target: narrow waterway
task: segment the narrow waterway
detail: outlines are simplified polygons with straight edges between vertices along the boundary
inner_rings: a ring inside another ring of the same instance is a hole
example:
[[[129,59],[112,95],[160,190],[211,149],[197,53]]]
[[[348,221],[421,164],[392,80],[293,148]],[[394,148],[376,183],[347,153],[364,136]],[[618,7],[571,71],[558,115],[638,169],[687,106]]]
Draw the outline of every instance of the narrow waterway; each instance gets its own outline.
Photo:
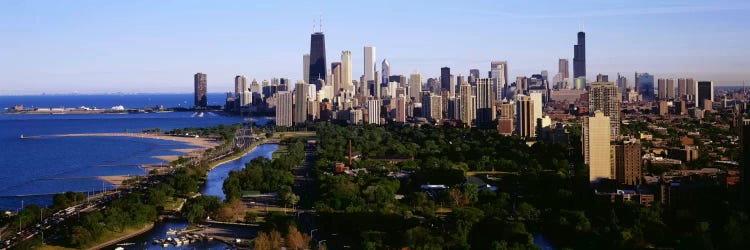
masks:
[[[273,153],[278,149],[278,144],[262,144],[257,147],[242,157],[238,159],[224,163],[216,167],[208,173],[207,180],[201,191],[202,195],[219,196],[223,200],[225,196],[222,189],[224,180],[227,178],[230,171],[239,170],[245,168],[245,164],[256,158],[260,157],[271,158]]]
[[[121,246],[125,249],[219,249],[223,249],[229,246],[219,241],[201,241],[185,246],[177,247],[170,245],[165,248],[161,245],[152,244],[153,239],[162,239],[168,237],[174,237],[174,235],[167,235],[167,231],[171,229],[185,229],[189,223],[185,220],[166,220],[156,224],[154,228],[142,234],[118,243],[119,244],[125,243],[129,245],[113,245],[105,249],[114,249]],[[262,144],[238,159],[224,163],[211,170],[208,174],[207,180],[200,192],[204,195],[209,195],[218,196],[224,199],[224,195],[222,190],[223,182],[227,178],[230,171],[237,170],[244,168],[246,163],[258,157],[265,157],[270,159],[272,155],[278,148],[278,144]]]

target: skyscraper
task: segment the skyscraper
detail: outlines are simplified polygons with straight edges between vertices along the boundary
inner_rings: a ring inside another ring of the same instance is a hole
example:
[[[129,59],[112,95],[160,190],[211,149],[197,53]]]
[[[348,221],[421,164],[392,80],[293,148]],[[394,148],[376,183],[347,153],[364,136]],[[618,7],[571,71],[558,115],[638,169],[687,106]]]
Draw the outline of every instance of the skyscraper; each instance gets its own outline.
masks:
[[[666,98],[669,100],[674,100],[676,96],[675,97],[676,92],[674,79],[672,78],[670,78],[666,80]]]
[[[352,92],[352,94],[355,90],[354,86],[352,82],[353,81],[352,76],[352,68],[351,51],[342,51],[341,56],[341,75],[342,73],[341,82],[342,88]]]
[[[714,91],[713,82],[711,81],[698,81],[697,86],[697,99],[696,101],[697,107],[704,107],[704,103],[706,99],[712,102],[714,101]]]
[[[491,61],[490,76],[489,76],[493,81],[493,92],[494,90],[496,100],[501,100],[506,97],[505,92],[507,86],[508,76],[508,66],[507,61]]]
[[[371,46],[365,46],[364,49],[364,83],[368,85],[369,81],[373,81],[374,83],[375,77],[375,61],[376,51],[375,47]]]
[[[638,81],[638,93],[641,94],[643,100],[646,101],[653,101],[655,96],[654,95],[654,76],[647,73],[640,73],[642,74],[637,74],[636,77]]]
[[[640,143],[636,140],[631,140],[615,145],[615,179],[619,182],[628,185],[637,185],[641,183],[642,171],[642,163],[640,147],[641,147]]]
[[[311,83],[310,74],[310,54],[304,54],[303,57],[303,78],[302,78],[305,83]]]
[[[240,96],[242,92],[244,92],[248,91],[248,88],[247,79],[245,76],[237,75],[235,78],[235,97],[239,97]]]
[[[381,79],[382,77],[381,83],[383,83],[384,84],[389,82],[390,80],[391,73],[390,69],[390,65],[387,59],[385,59],[382,61],[381,68]]]
[[[479,69],[470,69],[469,78],[469,83],[473,85],[474,84],[476,83],[477,79],[481,78],[480,77],[480,73]]]
[[[585,59],[586,55],[585,50],[585,33],[581,30],[577,35],[577,43],[574,47],[574,56],[573,60],[574,74],[574,78],[582,77],[586,77],[586,63]]]
[[[618,72],[617,79],[617,86],[620,90],[622,94],[623,99],[624,98],[627,91],[628,86],[627,82],[627,78],[625,76],[621,76]]]
[[[658,91],[657,92],[657,96],[659,100],[663,100],[666,99],[666,80],[662,78],[658,78],[660,79],[657,79],[657,87]]]
[[[279,126],[288,126],[286,127],[292,126],[293,122],[293,94],[288,91],[281,91],[277,93],[276,116],[276,125]]]
[[[450,89],[454,88],[451,85],[451,79],[450,68],[448,67],[442,67],[441,70],[440,80],[441,84],[441,90],[454,91]]]
[[[380,100],[379,100],[373,99],[375,100],[369,100],[367,101],[368,107],[368,124],[380,124],[380,111],[381,107]]]
[[[396,108],[395,107],[396,113],[396,115],[394,121],[397,122],[402,123],[406,121],[406,116],[407,118],[406,111],[406,98],[404,95],[400,95],[396,97],[396,104],[395,102]]]
[[[694,79],[692,78],[688,78],[684,80],[686,81],[686,91],[687,99],[693,101],[697,100],[696,99],[696,84]]]
[[[502,135],[509,136],[513,134],[514,130],[514,102],[510,101],[506,101],[501,104],[500,117],[498,120],[498,132]]]
[[[569,63],[568,59],[564,59],[560,58],[558,64],[558,71],[562,80],[567,82],[569,79]]]
[[[410,97],[414,99],[414,101],[418,103],[421,102],[420,93],[421,95],[422,89],[422,76],[419,72],[415,72],[411,74],[410,73],[409,84],[409,91]]]
[[[532,99],[528,96],[522,95],[518,95],[515,105],[516,105],[516,113],[515,111],[516,118],[515,120],[516,124],[516,132],[519,136],[527,138],[531,138],[535,137],[534,105],[536,105]]]
[[[309,78],[311,82],[316,84],[316,90],[320,90],[322,86],[320,82],[315,80],[319,79],[326,80],[327,74],[326,54],[325,45],[325,37],[321,30],[321,32],[316,32],[311,35],[310,56],[310,63]]]
[[[589,165],[589,178],[591,183],[599,182],[602,179],[612,179],[613,174],[612,169],[610,141],[610,121],[609,117],[605,116],[603,112],[597,110],[592,117],[584,117],[583,124],[583,131],[582,142],[585,164]]]
[[[331,68],[333,79],[330,79],[334,88],[334,96],[338,96],[341,88],[342,88],[342,79],[341,62],[335,62],[331,63]]]
[[[538,92],[531,92],[533,93],[529,93],[529,97],[533,102],[534,104],[533,109],[532,122],[531,120],[532,129],[536,129],[536,123],[538,119],[543,117],[543,108],[544,104],[543,102],[542,93]]]
[[[476,97],[477,101],[476,106],[476,122],[478,126],[486,126],[491,124],[495,119],[495,113],[494,97],[492,93],[492,86],[491,79],[487,78],[478,78],[476,81],[476,87],[477,91]]]
[[[677,98],[680,99],[685,100],[687,96],[687,83],[686,79],[682,78],[678,78],[677,83],[678,83],[677,88]]]
[[[459,93],[460,97],[459,112],[460,115],[459,120],[466,124],[470,127],[472,123],[472,114],[474,110],[473,107],[474,106],[471,101],[472,100],[471,96],[472,90],[471,85],[465,82],[459,86],[460,90]]]
[[[203,108],[207,107],[207,75],[199,72],[194,75],[194,106],[197,108]]]
[[[612,82],[605,82],[603,83],[592,83],[589,95],[589,114],[594,115],[596,111],[601,111],[605,116],[609,117],[611,123],[609,127],[611,130],[610,134],[611,136],[610,140],[617,141],[620,134],[620,109],[622,97],[621,96],[621,92]]]
[[[293,120],[295,124],[302,124],[306,123],[308,116],[308,111],[307,104],[308,106],[309,84],[302,82],[297,82],[295,86],[294,93],[294,115]]]

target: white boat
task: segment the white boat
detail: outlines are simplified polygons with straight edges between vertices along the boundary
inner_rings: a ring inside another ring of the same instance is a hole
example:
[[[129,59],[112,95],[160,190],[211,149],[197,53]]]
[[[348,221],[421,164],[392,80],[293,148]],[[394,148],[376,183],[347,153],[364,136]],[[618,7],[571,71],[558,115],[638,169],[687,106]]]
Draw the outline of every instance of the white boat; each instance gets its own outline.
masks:
[[[124,250],[124,248],[122,247],[119,247],[115,248],[115,250]]]
[[[179,232],[177,230],[173,229],[170,228],[166,233],[168,234],[166,235],[175,235]]]

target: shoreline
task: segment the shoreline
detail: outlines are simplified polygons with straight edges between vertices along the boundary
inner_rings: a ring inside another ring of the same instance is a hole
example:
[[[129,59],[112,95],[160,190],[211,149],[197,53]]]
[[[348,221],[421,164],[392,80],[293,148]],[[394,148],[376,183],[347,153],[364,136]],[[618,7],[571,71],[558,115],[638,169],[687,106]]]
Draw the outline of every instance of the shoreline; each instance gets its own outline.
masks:
[[[96,250],[105,248],[114,244],[118,242],[132,238],[142,234],[152,229],[155,225],[155,223],[151,223],[147,225],[138,230],[108,241],[88,248],[86,249],[92,250]]]
[[[164,163],[158,163],[140,164],[139,167],[148,173],[152,170],[161,170],[171,162],[178,159],[182,156],[200,155],[207,150],[215,147],[221,144],[208,138],[186,137],[157,134],[139,133],[82,133],[78,134],[61,134],[45,135],[40,137],[117,137],[140,138],[181,142],[198,148],[184,148],[172,149],[174,152],[182,154],[152,156],[151,158],[166,162]],[[127,180],[132,178],[137,175],[104,175],[94,177],[106,182],[116,187],[120,187]]]

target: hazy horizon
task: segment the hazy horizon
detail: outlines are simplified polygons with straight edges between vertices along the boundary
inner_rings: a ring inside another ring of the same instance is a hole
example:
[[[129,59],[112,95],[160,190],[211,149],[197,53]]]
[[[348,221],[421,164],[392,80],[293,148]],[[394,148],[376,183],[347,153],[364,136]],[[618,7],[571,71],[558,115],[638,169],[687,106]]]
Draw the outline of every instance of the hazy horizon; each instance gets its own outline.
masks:
[[[509,61],[509,80],[547,70],[551,79],[557,72],[558,58],[568,58],[571,62],[577,33],[582,25],[587,37],[587,78],[592,81],[598,73],[607,74],[612,81],[618,72],[628,78],[628,84],[632,86],[634,72],[648,72],[659,78],[693,77],[697,80],[711,80],[718,86],[739,86],[750,79],[750,33],[746,31],[750,3],[736,0],[710,1],[606,1],[577,0],[572,2],[478,1],[469,2],[441,1],[381,1],[365,4],[347,1],[291,2],[180,1],[176,2],[22,1],[6,3],[0,14],[0,53],[5,60],[0,60],[0,95],[137,93],[193,93],[193,73],[202,72],[208,74],[208,91],[214,93],[233,91],[233,76],[240,74],[259,81],[276,77],[295,81],[302,78],[302,55],[309,52],[313,20],[322,16],[326,43],[327,64],[338,61],[342,50],[352,50],[353,78],[358,80],[363,70],[363,46],[375,45],[377,65],[386,57],[390,62],[392,74],[408,74],[416,70],[422,73],[424,78],[437,77],[441,66],[449,66],[453,75],[468,75],[469,69],[477,68],[485,78],[492,59]]]

